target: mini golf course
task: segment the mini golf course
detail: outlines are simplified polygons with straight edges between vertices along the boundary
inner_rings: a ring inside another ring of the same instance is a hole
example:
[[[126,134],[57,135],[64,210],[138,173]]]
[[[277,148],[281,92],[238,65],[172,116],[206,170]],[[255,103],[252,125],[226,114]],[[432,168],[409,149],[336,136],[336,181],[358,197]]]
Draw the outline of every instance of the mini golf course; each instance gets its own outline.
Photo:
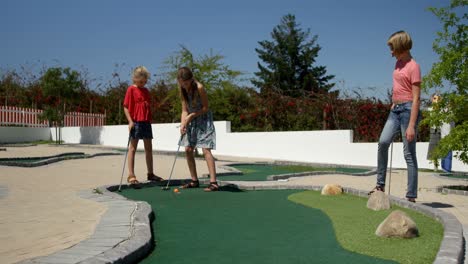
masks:
[[[220,192],[206,193],[201,189],[184,189],[179,193],[164,191],[158,186],[137,189],[124,189],[121,194],[132,200],[142,200],[148,202],[152,207],[155,217],[152,223],[155,247],[152,253],[139,263],[336,263],[432,263],[436,255],[443,236],[443,226],[433,219],[413,211],[392,206],[392,210],[399,209],[409,214],[418,225],[420,236],[414,239],[379,238],[374,233],[377,227],[391,211],[375,212],[366,208],[366,199],[346,194],[338,196],[321,196],[319,192],[313,191],[283,190],[259,191],[243,191],[230,187],[223,187]]]

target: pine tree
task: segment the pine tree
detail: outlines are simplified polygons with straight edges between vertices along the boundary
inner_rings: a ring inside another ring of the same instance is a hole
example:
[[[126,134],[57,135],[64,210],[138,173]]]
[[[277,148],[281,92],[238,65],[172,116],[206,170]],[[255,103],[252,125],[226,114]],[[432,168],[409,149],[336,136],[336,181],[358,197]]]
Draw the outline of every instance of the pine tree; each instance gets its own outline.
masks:
[[[326,75],[326,66],[313,66],[321,48],[317,43],[317,35],[310,37],[310,29],[303,31],[296,22],[295,15],[289,14],[281,18],[281,23],[273,29],[271,34],[272,40],[259,41],[261,48],[255,49],[264,64],[263,66],[259,61],[258,66],[260,71],[255,73],[257,78],[251,82],[263,91],[266,89],[273,89],[286,95],[296,97],[318,93],[326,93],[335,85],[328,82],[335,77],[332,75]]]

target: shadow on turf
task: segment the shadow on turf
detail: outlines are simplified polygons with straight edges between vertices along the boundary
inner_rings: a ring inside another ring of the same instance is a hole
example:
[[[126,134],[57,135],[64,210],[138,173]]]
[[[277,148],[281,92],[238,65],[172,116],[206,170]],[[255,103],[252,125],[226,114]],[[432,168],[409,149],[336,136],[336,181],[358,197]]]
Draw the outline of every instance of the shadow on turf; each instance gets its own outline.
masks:
[[[430,203],[424,203],[422,204],[433,208],[450,208],[454,207],[453,205],[449,204],[441,203],[437,202],[434,202]]]
[[[167,183],[167,180],[160,182],[146,182],[140,183],[136,185],[128,185],[126,184],[121,186],[121,190],[132,189],[139,189],[152,188],[157,187],[162,188],[166,187]],[[219,191],[232,192],[243,192],[245,191],[241,190],[236,186],[232,184],[228,184],[226,185],[220,186]],[[183,185],[190,182],[190,180],[171,180],[169,187],[170,189],[177,188],[178,188]],[[208,182],[204,183],[202,180],[199,188],[201,189],[208,186]],[[114,192],[118,190],[118,186],[113,186],[107,190]]]

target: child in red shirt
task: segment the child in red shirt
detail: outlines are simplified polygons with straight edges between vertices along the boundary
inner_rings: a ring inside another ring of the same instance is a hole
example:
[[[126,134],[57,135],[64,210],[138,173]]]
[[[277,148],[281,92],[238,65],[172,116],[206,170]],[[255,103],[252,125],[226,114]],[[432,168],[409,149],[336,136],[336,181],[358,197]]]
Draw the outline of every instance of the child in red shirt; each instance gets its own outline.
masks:
[[[128,124],[130,136],[130,143],[128,151],[128,166],[129,172],[127,182],[131,185],[135,185],[139,184],[134,172],[134,165],[135,155],[139,139],[143,139],[146,159],[147,171],[147,180],[152,181],[162,181],[163,179],[155,175],[153,169],[152,139],[153,139],[151,124],[151,115],[150,106],[151,100],[149,92],[145,85],[149,77],[149,71],[143,66],[139,66],[134,69],[132,78],[133,80],[133,85],[129,86],[126,93],[123,105],[124,107],[124,112],[129,124]]]

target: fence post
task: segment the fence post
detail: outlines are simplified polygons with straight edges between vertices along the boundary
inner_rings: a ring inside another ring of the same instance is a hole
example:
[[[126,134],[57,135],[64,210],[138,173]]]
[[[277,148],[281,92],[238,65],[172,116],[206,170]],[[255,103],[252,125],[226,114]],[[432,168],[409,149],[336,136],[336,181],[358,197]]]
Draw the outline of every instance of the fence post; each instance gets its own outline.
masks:
[[[20,116],[19,109],[18,107],[15,107],[15,111],[14,115],[15,113],[15,117],[14,124],[17,125],[15,124],[19,123]]]
[[[26,122],[25,117],[25,113],[24,108],[20,108],[21,110],[21,120],[22,118],[21,122],[21,126],[25,126],[25,120]]]

